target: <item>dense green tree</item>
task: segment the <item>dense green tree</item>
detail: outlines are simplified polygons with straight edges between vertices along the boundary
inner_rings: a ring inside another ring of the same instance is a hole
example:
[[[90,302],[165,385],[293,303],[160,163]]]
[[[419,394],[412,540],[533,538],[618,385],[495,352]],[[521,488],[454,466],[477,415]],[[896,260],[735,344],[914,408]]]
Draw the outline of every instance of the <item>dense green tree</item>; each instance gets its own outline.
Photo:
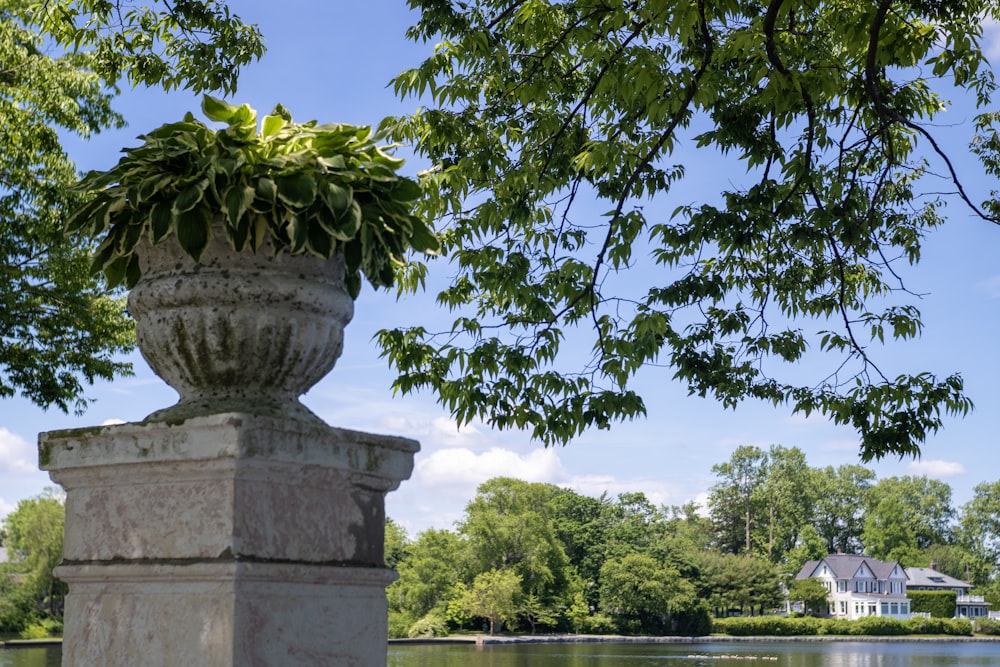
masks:
[[[567,569],[569,561],[557,536],[549,501],[561,491],[553,485],[541,484],[501,477],[489,480],[480,486],[474,499],[467,505],[464,519],[458,524],[458,531],[468,539],[470,557],[476,572],[512,570],[517,573],[525,594],[535,594],[547,603],[568,593],[569,579]]]
[[[766,515],[766,536],[761,542],[767,547],[762,551],[770,561],[776,562],[795,545],[802,527],[807,526],[811,518],[814,501],[814,490],[811,484],[813,471],[807,466],[805,453],[796,447],[788,448],[773,444],[768,451],[763,483],[758,493]]]
[[[935,543],[944,544],[950,542],[955,512],[951,503],[951,487],[946,483],[923,476],[918,477],[904,476],[881,479],[869,489],[867,497],[868,506],[862,538],[867,553],[877,558],[901,561],[904,566],[911,566],[922,561],[920,551]]]
[[[831,466],[814,470],[812,483],[815,493],[815,502],[813,514],[814,525],[827,544],[829,554],[839,549],[846,553],[860,552],[862,548],[861,536],[863,529],[869,489],[874,483],[877,475],[869,469],[859,465],[841,465],[835,469]]]
[[[990,483],[984,482],[974,487],[972,499],[962,507],[959,525],[959,541],[974,557],[973,565],[974,571],[973,583],[985,585],[989,576],[1000,574],[1000,481]]]
[[[609,428],[613,421],[641,416],[646,407],[631,383],[639,369],[654,362],[696,394],[733,406],[748,397],[786,405],[800,414],[819,413],[859,431],[862,459],[914,454],[945,413],[965,413],[970,406],[960,377],[881,369],[872,355],[885,338],[908,339],[919,334],[921,317],[894,264],[918,262],[925,233],[943,223],[941,190],[950,190],[984,217],[997,214],[974,207],[932,131],[955,95],[967,91],[981,109],[989,109],[994,84],[981,43],[983,19],[1000,15],[1000,6],[987,0],[840,2],[773,0],[595,3],[590,0],[409,0],[422,15],[409,36],[439,45],[422,64],[400,74],[393,84],[400,96],[421,96],[422,109],[410,117],[387,120],[386,126],[427,160],[425,215],[439,222],[454,278],[438,300],[459,313],[449,331],[421,325],[381,333],[380,343],[397,371],[399,391],[430,388],[461,423],[477,417],[499,428],[524,428],[546,442],[566,442],[588,427]],[[731,176],[703,195],[690,186],[676,150],[681,146],[701,148],[731,164]],[[981,116],[976,147],[988,172],[1000,172],[994,117]],[[809,353],[823,370],[804,379],[799,362]],[[594,354],[573,357],[590,340]],[[943,188],[937,174],[955,183]]]
[[[685,613],[697,606],[696,592],[692,583],[684,579],[676,569],[644,553],[633,553],[623,557],[608,559],[602,568],[600,593],[601,609],[617,620],[622,631],[634,633],[662,634],[671,630],[671,616]]]
[[[666,532],[666,516],[641,492],[626,492],[618,495],[615,500],[603,505],[603,519],[605,523],[605,542],[603,555],[605,559],[618,558],[637,552],[662,557],[663,538]]]
[[[62,500],[51,489],[39,497],[20,501],[14,511],[3,520],[7,534],[6,543],[11,560],[18,562],[18,569],[25,577],[23,581],[27,597],[46,602],[50,617],[57,617],[57,598],[65,595],[65,585],[55,578],[53,571],[62,559],[63,534],[65,521],[65,508]]]
[[[820,615],[826,613],[828,609],[829,592],[821,581],[815,578],[806,578],[789,582],[788,589],[788,599],[803,603],[805,614]]]
[[[108,295],[102,279],[90,273],[89,245],[63,237],[62,224],[69,210],[81,204],[81,196],[66,189],[76,181],[76,170],[62,146],[60,135],[72,134],[83,138],[123,124],[123,118],[111,109],[112,92],[121,76],[134,83],[206,90],[233,90],[240,67],[263,53],[262,39],[255,27],[245,25],[219,1],[154,2],[143,7],[115,0],[7,0],[0,8],[0,398],[19,393],[40,406],[80,411],[85,408],[84,384],[126,373],[130,368],[117,357],[133,343],[132,323],[124,316],[122,300]]]
[[[737,448],[726,462],[713,465],[712,470],[719,481],[711,487],[708,504],[710,513],[716,527],[718,547],[725,552],[750,555],[753,551],[752,537],[756,526],[762,521],[765,510],[762,501],[762,489],[766,475],[767,454],[758,447],[745,445]]]
[[[503,626],[512,627],[517,618],[521,605],[522,584],[520,576],[512,570],[491,570],[478,575],[461,600],[461,604],[470,615],[488,619],[489,623],[489,631],[492,636]]]
[[[407,537],[405,529],[393,520],[387,517],[384,533],[384,558],[386,566],[394,569],[405,556],[407,544]]]
[[[808,561],[821,559],[830,553],[825,542],[813,525],[806,525],[800,530],[798,540],[795,546],[784,554],[784,563],[782,568],[786,577],[794,577]]]
[[[389,606],[390,624],[396,635],[405,636],[411,625],[434,610],[443,618],[448,618],[448,605],[463,592],[456,589],[456,584],[471,580],[469,569],[466,563],[467,542],[452,531],[430,529],[419,534],[416,540],[406,546],[403,558],[395,564],[399,574],[399,579],[387,588],[387,597]]]
[[[552,520],[556,536],[562,544],[570,565],[574,568],[583,585],[583,592],[587,605],[596,607],[598,603],[598,585],[600,569],[605,558],[607,527],[607,506],[609,502],[606,497],[596,498],[579,494],[570,490],[562,489],[547,503],[552,513]]]
[[[717,615],[723,615],[736,609],[742,613],[765,613],[775,609],[783,599],[781,584],[776,567],[764,558],[727,553],[708,552],[699,555],[700,576],[696,584],[700,598],[705,600]]]

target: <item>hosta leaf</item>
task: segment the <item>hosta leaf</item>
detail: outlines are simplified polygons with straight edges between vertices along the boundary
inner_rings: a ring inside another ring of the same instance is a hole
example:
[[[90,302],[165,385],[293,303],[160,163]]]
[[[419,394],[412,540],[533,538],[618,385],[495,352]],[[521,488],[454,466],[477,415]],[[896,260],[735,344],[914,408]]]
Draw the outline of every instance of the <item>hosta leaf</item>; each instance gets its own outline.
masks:
[[[239,107],[229,104],[224,101],[206,94],[202,101],[202,110],[206,117],[213,121],[231,124],[239,111]]]
[[[255,196],[255,191],[253,187],[239,184],[230,187],[223,196],[224,198],[228,221],[231,227],[236,227],[252,203]]]
[[[343,216],[349,207],[353,198],[353,192],[349,186],[326,182],[321,191],[323,200],[331,211],[338,217]]]
[[[317,192],[317,187],[315,179],[311,174],[303,173],[298,173],[285,176],[280,176],[275,179],[278,197],[289,206],[296,208],[305,208],[311,205],[315,200]]]
[[[270,115],[263,118],[261,136],[264,138],[270,137],[278,133],[286,123],[285,119],[277,115]]]
[[[185,253],[198,262],[207,247],[210,238],[213,215],[211,208],[206,205],[200,205],[185,213],[174,216],[174,224],[178,241]]]
[[[149,226],[150,240],[152,244],[157,244],[169,234],[173,227],[173,216],[171,203],[167,201],[162,201],[155,204],[151,210],[149,217]]]
[[[208,178],[203,178],[192,185],[182,190],[174,200],[173,205],[173,209],[176,214],[182,214],[195,208],[202,200],[206,189],[209,183]]]

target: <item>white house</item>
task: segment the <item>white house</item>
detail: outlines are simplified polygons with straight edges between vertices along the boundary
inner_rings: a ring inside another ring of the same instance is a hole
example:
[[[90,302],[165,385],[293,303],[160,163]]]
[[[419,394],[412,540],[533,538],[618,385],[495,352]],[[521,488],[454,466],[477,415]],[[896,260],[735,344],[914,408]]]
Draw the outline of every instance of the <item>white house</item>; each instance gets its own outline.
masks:
[[[807,562],[796,576],[796,579],[818,578],[829,591],[829,616],[851,620],[867,616],[881,616],[902,619],[910,619],[910,601],[906,594],[907,574],[898,562],[885,562],[864,556],[838,553],[830,555],[820,560]]]
[[[991,603],[985,601],[983,596],[968,595],[972,587],[969,583],[956,579],[937,570],[936,565],[932,562],[930,568],[905,568],[909,580],[907,584],[908,590],[953,591],[957,594],[955,616],[973,619],[989,617]]]

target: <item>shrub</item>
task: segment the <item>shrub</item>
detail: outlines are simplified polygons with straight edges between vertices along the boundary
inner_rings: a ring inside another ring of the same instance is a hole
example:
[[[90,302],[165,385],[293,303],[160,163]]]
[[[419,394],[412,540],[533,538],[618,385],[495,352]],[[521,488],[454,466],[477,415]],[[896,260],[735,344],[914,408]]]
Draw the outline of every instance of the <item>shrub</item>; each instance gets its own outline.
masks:
[[[853,634],[853,622],[842,618],[834,618],[830,619],[825,619],[822,623],[820,628],[818,634],[824,635],[845,636]]]
[[[433,614],[428,614],[413,624],[409,629],[407,635],[410,638],[427,638],[444,637],[449,634],[447,623],[445,620]]]
[[[915,613],[929,613],[933,618],[951,619],[955,614],[957,597],[955,591],[926,591],[917,590],[906,592],[911,601],[911,611]]]
[[[411,639],[428,639],[432,637],[448,637],[448,623],[442,618],[433,614],[428,614],[409,627],[411,628],[405,635]]]
[[[616,631],[616,626],[614,620],[609,616],[602,613],[595,613],[582,619],[580,625],[580,631],[586,634],[614,634]]]
[[[914,617],[903,622],[909,634],[919,635],[922,634],[945,634],[944,624],[946,619],[936,618]]]
[[[712,621],[710,615],[706,606],[702,604],[675,616],[674,632],[682,635],[697,636],[709,635],[712,631]]]
[[[954,619],[946,619],[944,629],[945,634],[959,636],[968,636],[972,634],[972,622],[966,618],[956,618]]]
[[[45,625],[38,623],[37,623],[26,626],[19,634],[21,638],[31,640],[44,639],[50,637],[49,632]]]
[[[986,635],[996,636],[1000,635],[1000,621],[984,618],[975,620],[975,632]]]
[[[852,625],[852,630],[851,634],[862,636],[885,636],[902,635],[907,634],[908,628],[900,621],[889,617],[869,616],[855,620]]]

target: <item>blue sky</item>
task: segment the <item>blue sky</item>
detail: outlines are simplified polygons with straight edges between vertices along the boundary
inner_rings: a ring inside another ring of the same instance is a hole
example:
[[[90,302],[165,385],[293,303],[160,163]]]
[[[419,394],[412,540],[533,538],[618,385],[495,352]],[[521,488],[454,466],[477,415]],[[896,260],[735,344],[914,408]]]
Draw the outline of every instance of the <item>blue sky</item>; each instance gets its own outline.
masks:
[[[665,369],[644,369],[637,385],[647,402],[648,418],[589,433],[564,447],[546,449],[519,433],[498,433],[478,423],[460,429],[429,395],[393,397],[390,385],[392,376],[370,338],[380,328],[414,323],[434,312],[432,292],[397,301],[393,294],[375,293],[366,286],[345,334],[345,352],[335,369],[302,399],[315,412],[332,425],[417,438],[422,444],[413,476],[387,498],[388,513],[412,534],[429,527],[450,528],[481,481],[500,475],[562,485],[590,494],[644,491],[655,503],[678,504],[702,498],[714,480],[710,466],[726,460],[737,446],[780,444],[804,449],[810,466],[858,463],[856,434],[817,418],[790,417],[788,411],[750,402],[731,412],[706,399],[690,398]],[[956,506],[970,500],[975,484],[1000,480],[1000,457],[994,451],[1000,429],[1000,364],[993,349],[1000,337],[1000,228],[977,220],[959,206],[950,207],[951,222],[927,240],[920,268],[909,273],[909,287],[919,294],[926,327],[921,339],[875,353],[888,370],[961,371],[977,409],[965,419],[948,419],[945,428],[926,443],[921,460],[888,460],[870,465],[879,477],[922,473],[951,484]],[[412,111],[418,102],[396,100],[387,84],[395,74],[418,63],[434,46],[407,43],[403,32],[415,19],[403,0],[371,0],[367,2],[286,0],[280,3],[245,0],[231,3],[234,12],[262,28],[269,50],[261,62],[246,69],[233,101],[249,103],[263,114],[281,101],[298,120],[376,124],[383,116]],[[136,352],[134,377],[97,385],[88,392],[95,404],[82,417],[41,410],[23,399],[0,400],[0,517],[51,483],[36,465],[35,441],[40,431],[136,420],[175,401],[176,393],[153,375]],[[199,99],[184,92],[125,90],[116,103],[131,124],[125,130],[67,144],[80,169],[109,168],[122,147],[136,145],[135,136],[198,109]],[[682,145],[675,160],[689,166],[683,196],[712,191],[720,173],[717,155],[686,153]],[[970,115],[955,110],[940,131],[959,156],[968,137]],[[974,199],[982,200],[995,185],[983,178],[972,161],[962,156],[956,162]],[[450,272],[444,261],[431,266],[431,282],[444,280]],[[404,169],[413,175],[422,166],[411,162]],[[663,201],[666,211],[682,202]]]

